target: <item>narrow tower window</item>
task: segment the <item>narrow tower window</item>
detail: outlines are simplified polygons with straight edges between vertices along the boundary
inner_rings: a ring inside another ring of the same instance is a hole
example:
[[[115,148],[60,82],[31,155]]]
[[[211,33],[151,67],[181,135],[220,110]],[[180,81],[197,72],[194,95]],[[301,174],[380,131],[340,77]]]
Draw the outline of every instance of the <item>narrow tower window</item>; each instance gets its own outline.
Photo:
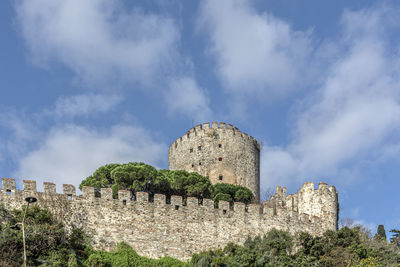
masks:
[[[199,162],[199,166],[203,165],[201,164],[203,163]]]
[[[201,146],[198,146],[198,150],[201,150]]]
[[[219,175],[219,180],[222,181],[223,180],[223,176],[221,175]]]
[[[190,148],[190,153],[194,152],[193,151],[193,148]]]
[[[221,148],[222,148],[222,144],[218,144],[218,147]]]
[[[192,164],[192,167],[194,167],[194,164]]]
[[[222,161],[222,157],[219,157],[218,160],[221,161]]]

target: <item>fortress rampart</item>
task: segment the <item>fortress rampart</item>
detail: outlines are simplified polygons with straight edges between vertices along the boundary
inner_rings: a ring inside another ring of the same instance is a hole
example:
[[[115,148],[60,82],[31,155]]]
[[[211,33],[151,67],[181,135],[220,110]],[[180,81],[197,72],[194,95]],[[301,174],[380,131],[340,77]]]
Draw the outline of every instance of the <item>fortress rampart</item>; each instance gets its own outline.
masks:
[[[313,183],[306,183],[293,195],[286,195],[286,188],[277,187],[275,195],[268,201],[261,204],[251,204],[235,203],[231,207],[228,202],[220,201],[217,209],[211,199],[203,199],[200,205],[198,198],[189,197],[184,200],[179,196],[172,196],[169,205],[164,195],[156,194],[152,203],[147,193],[138,191],[133,197],[130,191],[122,190],[118,191],[118,199],[113,199],[111,188],[102,188],[100,197],[95,197],[95,189],[91,187],[83,187],[81,195],[77,196],[74,185],[63,185],[63,194],[56,193],[56,185],[52,183],[44,183],[44,192],[36,192],[36,181],[23,180],[23,190],[16,190],[15,179],[3,178],[0,193],[0,203],[8,209],[20,208],[25,204],[24,197],[33,196],[39,200],[34,204],[48,209],[69,229],[73,226],[82,227],[92,238],[93,246],[97,249],[111,250],[120,242],[124,241],[131,245],[140,255],[156,258],[168,255],[183,260],[190,258],[193,253],[225,246],[230,242],[241,244],[250,236],[263,235],[270,229],[275,228],[293,232],[305,231],[315,235],[320,235],[327,230],[336,230],[337,224],[337,195],[335,187],[320,183],[316,190]]]
[[[257,201],[259,200],[260,184],[260,146],[257,140],[230,124],[213,122],[211,125],[208,123],[200,124],[192,128],[184,135],[171,144],[168,152],[169,166],[169,170],[185,170],[191,172],[195,172],[208,177],[213,184],[220,182],[235,184],[244,186],[250,189],[255,196]]]

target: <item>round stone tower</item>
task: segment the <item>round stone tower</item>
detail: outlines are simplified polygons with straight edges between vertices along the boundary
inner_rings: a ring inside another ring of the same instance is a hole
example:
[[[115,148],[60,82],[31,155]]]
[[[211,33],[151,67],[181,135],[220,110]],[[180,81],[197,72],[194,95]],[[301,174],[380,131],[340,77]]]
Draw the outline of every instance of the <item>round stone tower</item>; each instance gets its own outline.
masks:
[[[258,142],[252,137],[241,131],[229,124],[213,122],[210,128],[210,123],[205,123],[192,128],[182,137],[179,138],[170,146],[168,154],[170,170],[185,170],[191,172],[195,172],[208,177],[213,184],[221,182],[244,186],[250,189],[254,194],[258,202],[260,195],[260,147]]]

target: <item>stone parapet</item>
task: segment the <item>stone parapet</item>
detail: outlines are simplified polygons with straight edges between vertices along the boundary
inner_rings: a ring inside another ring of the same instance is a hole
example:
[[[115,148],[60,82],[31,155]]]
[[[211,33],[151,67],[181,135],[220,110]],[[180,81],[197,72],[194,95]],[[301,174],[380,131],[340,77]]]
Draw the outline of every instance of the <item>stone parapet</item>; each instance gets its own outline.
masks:
[[[250,236],[262,235],[273,228],[285,230],[293,233],[301,231],[306,231],[313,235],[320,235],[327,230],[336,230],[336,211],[337,199],[336,189],[322,184],[315,190],[313,184],[307,184],[293,195],[285,196],[283,188],[269,201],[262,204],[247,204],[234,202],[233,206],[224,201],[219,201],[219,205],[214,205],[214,201],[209,199],[199,199],[191,197],[184,199],[180,196],[171,196],[169,202],[164,194],[155,194],[151,201],[147,192],[136,192],[136,196],[131,197],[131,191],[123,190],[118,191],[118,199],[113,199],[112,190],[108,188],[103,188],[99,190],[86,186],[82,188],[82,195],[75,196],[75,187],[71,185],[63,186],[65,194],[56,194],[55,185],[50,183],[44,184],[45,192],[36,192],[36,185],[33,181],[25,182],[27,189],[10,191],[16,183],[13,179],[3,179],[0,194],[0,205],[4,205],[8,209],[20,208],[25,204],[23,199],[27,196],[34,196],[39,200],[34,204],[48,209],[70,230],[73,226],[81,227],[92,236],[93,246],[97,249],[113,250],[116,244],[123,241],[129,244],[141,255],[153,258],[169,256],[184,260],[188,259],[193,253],[225,246],[230,242],[241,244]],[[296,204],[287,205],[289,200],[298,199]],[[275,201],[285,197],[286,201]]]

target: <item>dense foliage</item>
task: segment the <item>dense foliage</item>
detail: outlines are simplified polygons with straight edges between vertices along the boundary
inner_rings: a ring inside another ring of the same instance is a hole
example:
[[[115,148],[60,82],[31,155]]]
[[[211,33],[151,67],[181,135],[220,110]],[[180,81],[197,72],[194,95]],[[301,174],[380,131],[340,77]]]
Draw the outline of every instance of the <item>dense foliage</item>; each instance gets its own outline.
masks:
[[[322,237],[313,237],[307,233],[300,233],[294,236],[286,232],[273,229],[263,237],[257,237],[253,239],[248,239],[243,246],[232,244],[227,245],[224,249],[216,250],[193,255],[191,264],[195,266],[333,266],[400,266],[400,249],[386,240],[373,238],[361,227],[357,227],[351,228],[345,227],[337,231],[326,231]]]
[[[160,259],[151,259],[138,255],[127,243],[121,242],[123,243],[118,244],[117,248],[114,252],[97,251],[89,256],[87,263],[88,266],[110,267],[117,266],[123,267],[124,266],[147,266],[145,267],[172,266],[177,267],[184,266],[188,266],[187,264],[176,259],[169,257],[164,257]]]
[[[307,233],[292,235],[287,232],[273,229],[261,237],[249,238],[243,245],[229,244],[224,248],[193,255],[189,262],[184,262],[168,257],[157,259],[151,259],[138,255],[127,243],[120,243],[115,251],[109,252],[92,250],[88,239],[80,229],[74,229],[68,234],[62,225],[55,220],[48,211],[33,206],[28,209],[26,220],[26,237],[28,261],[28,266],[85,266],[96,267],[163,266],[303,266],[400,266],[399,230],[391,230],[392,235],[390,244],[386,239],[374,238],[362,227],[345,227],[336,232],[327,230],[322,237],[313,237]],[[8,211],[0,206],[0,266],[21,266],[23,259],[22,240],[21,231],[11,229],[10,226],[22,220],[23,210]]]
[[[41,209],[36,206],[33,206],[28,209],[25,221],[25,229],[28,265],[33,266],[61,266],[69,264],[69,266],[80,266],[92,251],[91,247],[88,240],[81,229],[72,229],[71,233],[67,234],[63,226],[53,218],[49,211]],[[11,229],[12,226],[22,221],[23,211],[21,210],[8,211],[0,206],[0,217],[3,218],[0,222],[0,266],[21,266],[23,262],[23,254],[22,231]]]
[[[216,203],[220,200],[231,202],[235,201],[239,202],[250,203],[254,200],[254,197],[251,191],[247,188],[239,185],[235,185],[224,183],[218,183],[213,186],[212,193],[212,198]]]
[[[399,250],[400,248],[400,230],[394,229],[393,229],[389,232],[393,233],[392,237],[390,238],[390,242],[394,244]]]
[[[97,188],[112,188],[114,197],[116,198],[118,190],[122,189],[129,190],[133,193],[140,191],[148,192],[151,196],[157,193],[164,194],[168,197],[172,195],[179,195],[185,198],[191,196],[201,198],[211,198],[216,200],[216,204],[220,200],[225,200],[231,202],[235,201],[249,203],[254,202],[254,197],[252,193],[248,188],[241,186],[222,183],[213,186],[208,178],[194,172],[189,172],[182,170],[158,170],[151,166],[143,163],[128,163],[126,164],[108,164],[99,168],[90,176],[85,179],[80,185],[80,190],[84,186],[91,186]]]

